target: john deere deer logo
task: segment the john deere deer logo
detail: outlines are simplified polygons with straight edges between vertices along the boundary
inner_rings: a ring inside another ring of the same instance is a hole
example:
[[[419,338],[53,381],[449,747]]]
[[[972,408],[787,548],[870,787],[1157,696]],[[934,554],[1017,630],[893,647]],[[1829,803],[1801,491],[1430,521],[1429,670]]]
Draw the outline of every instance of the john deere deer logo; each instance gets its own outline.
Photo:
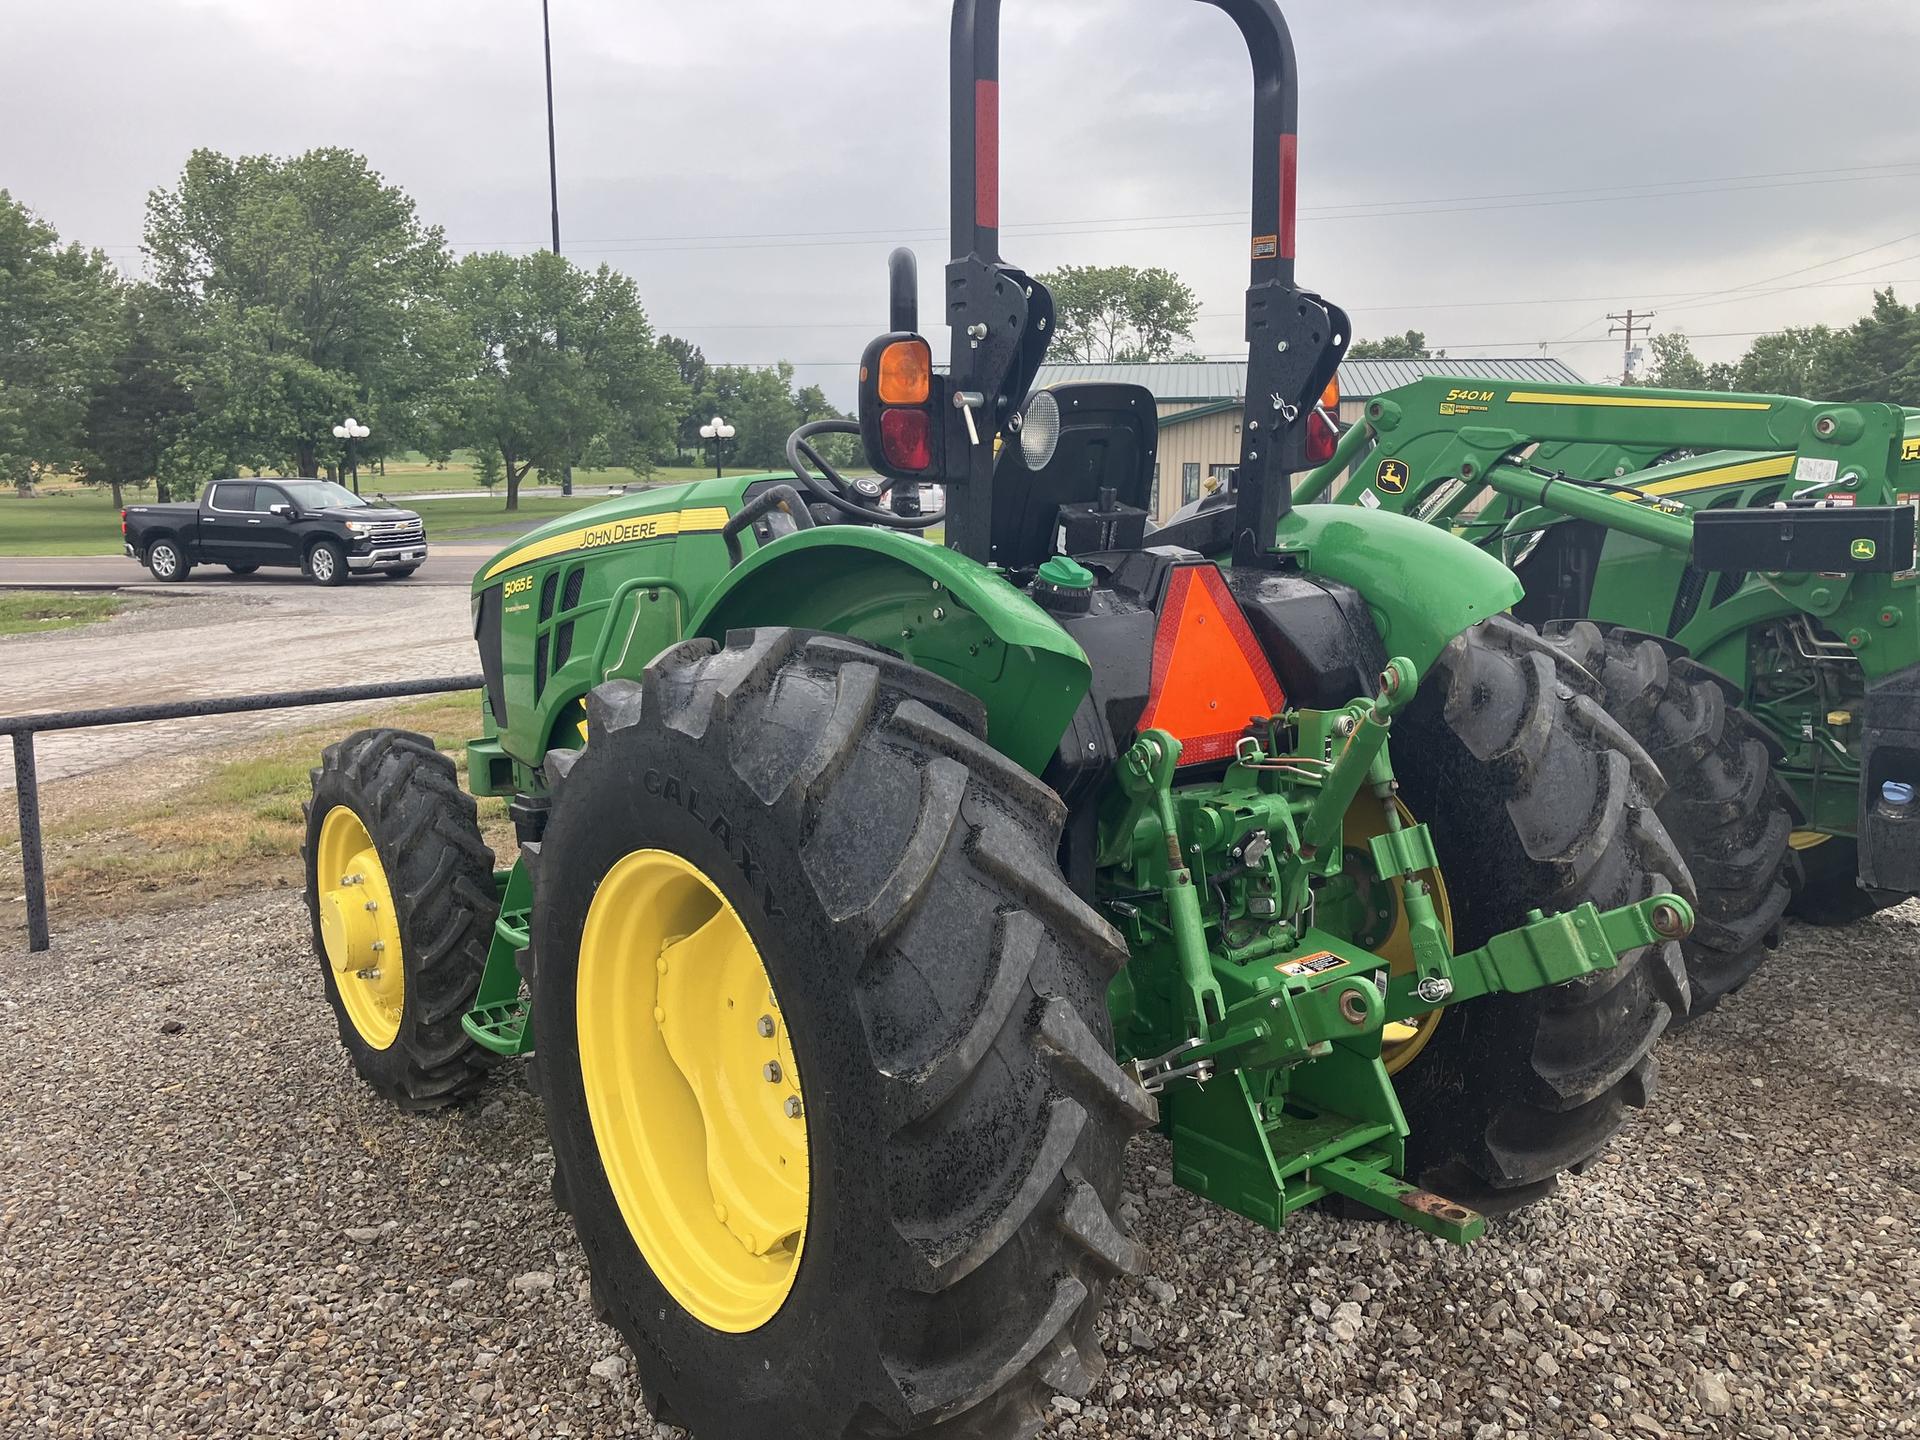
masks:
[[[1877,556],[1877,546],[1875,540],[1863,538],[1854,540],[1851,545],[1851,554],[1854,559],[1862,561],[1871,561]]]
[[[1381,461],[1377,469],[1375,485],[1379,491],[1397,496],[1406,490],[1410,477],[1410,472],[1405,463],[1394,459]]]

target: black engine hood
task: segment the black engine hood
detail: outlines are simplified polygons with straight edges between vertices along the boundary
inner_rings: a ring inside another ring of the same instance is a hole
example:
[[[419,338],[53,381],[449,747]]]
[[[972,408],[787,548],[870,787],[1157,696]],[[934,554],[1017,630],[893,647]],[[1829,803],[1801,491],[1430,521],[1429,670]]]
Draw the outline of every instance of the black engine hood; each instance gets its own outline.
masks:
[[[418,522],[422,518],[415,512],[399,508],[381,507],[330,507],[324,509],[302,512],[308,516],[340,521],[355,521],[363,523],[384,524],[404,522]]]

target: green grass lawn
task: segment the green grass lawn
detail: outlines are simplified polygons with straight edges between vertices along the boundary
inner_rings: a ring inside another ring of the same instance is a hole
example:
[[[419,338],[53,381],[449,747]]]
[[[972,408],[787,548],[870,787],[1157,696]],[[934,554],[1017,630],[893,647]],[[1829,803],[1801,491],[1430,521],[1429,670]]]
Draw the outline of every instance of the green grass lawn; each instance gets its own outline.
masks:
[[[0,636],[29,634],[74,627],[108,619],[121,611],[129,602],[118,595],[78,594],[57,592],[18,591],[0,593]]]
[[[87,555],[120,553],[123,544],[119,516],[106,492],[59,493],[22,501],[11,489],[0,489],[0,555]]]

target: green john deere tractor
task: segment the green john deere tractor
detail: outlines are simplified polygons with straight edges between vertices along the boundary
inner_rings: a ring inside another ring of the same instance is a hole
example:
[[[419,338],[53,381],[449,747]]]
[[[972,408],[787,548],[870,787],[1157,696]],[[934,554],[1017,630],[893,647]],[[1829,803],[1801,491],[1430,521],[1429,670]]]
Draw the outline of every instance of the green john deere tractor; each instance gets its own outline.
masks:
[[[1274,0],[1212,0],[1244,33],[1256,79],[1245,444],[1234,506],[1148,534],[1156,409],[1138,386],[1082,383],[1029,393],[1053,329],[1048,292],[998,256],[998,0],[957,0],[953,28],[953,259],[946,272],[949,368],[918,333],[912,257],[893,256],[891,327],[864,352],[857,428],[880,476],[849,478],[819,457],[823,421],[789,439],[790,472],[659,489],[556,521],[505,550],[474,579],[473,622],[486,680],[482,737],[468,747],[470,789],[510,799],[520,853],[496,872],[451,764],[418,735],[364,731],[331,748],[314,776],[306,870],[316,945],[345,1046],[364,1079],[405,1108],[459,1102],[500,1057],[528,1055],[601,1315],[630,1341],[648,1405],[706,1439],[1028,1436],[1056,1394],[1084,1395],[1103,1367],[1094,1322],[1107,1282],[1143,1266],[1117,1211],[1127,1141],[1158,1125],[1180,1184],[1270,1228],[1316,1202],[1364,1208],[1462,1243],[1592,1159],[1653,1085],[1652,1044],[1688,1000],[1678,945],[1693,925],[1692,880],[1655,813],[1663,782],[1569,655],[1508,614],[1524,591],[1499,559],[1412,517],[1291,504],[1290,480],[1332,437],[1307,423],[1349,340],[1345,314],[1294,283],[1295,63]]]
[[[1460,535],[1513,568],[1528,593],[1515,609],[1591,674],[1609,711],[1651,754],[1671,787],[1657,811],[1690,863],[1699,891],[1699,924],[1685,946],[1695,1009],[1711,1005],[1755,972],[1787,908],[1816,923],[1843,923],[1920,893],[1920,555],[1914,532],[1920,505],[1920,413],[1881,403],[1827,403],[1777,396],[1430,379],[1377,397],[1295,496],[1419,518]]]

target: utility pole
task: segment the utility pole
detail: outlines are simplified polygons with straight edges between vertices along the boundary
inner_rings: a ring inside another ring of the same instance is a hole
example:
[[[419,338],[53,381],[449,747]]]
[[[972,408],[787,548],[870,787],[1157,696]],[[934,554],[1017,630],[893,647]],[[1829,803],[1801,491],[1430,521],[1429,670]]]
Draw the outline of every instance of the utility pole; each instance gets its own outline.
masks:
[[[549,11],[548,0],[542,0],[543,42],[544,51],[550,186],[552,253],[558,257],[561,249],[557,186],[557,166]],[[570,497],[572,493],[572,472],[570,457],[563,463],[562,480],[562,495]],[[559,336],[560,343],[564,344],[564,336]]]
[[[1614,323],[1608,334],[1623,334],[1623,363],[1622,384],[1632,384],[1633,342],[1636,333],[1650,333],[1650,322],[1655,316],[1655,312],[1636,312],[1630,308],[1624,315],[1611,313],[1606,317]]]

